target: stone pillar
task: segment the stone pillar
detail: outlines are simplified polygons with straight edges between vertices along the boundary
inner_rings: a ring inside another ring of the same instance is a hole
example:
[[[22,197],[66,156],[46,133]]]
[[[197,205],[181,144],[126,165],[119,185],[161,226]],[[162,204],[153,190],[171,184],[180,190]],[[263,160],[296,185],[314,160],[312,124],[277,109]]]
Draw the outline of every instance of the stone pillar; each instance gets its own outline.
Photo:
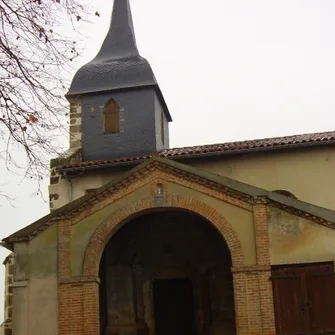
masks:
[[[78,99],[71,99],[70,102],[70,149],[75,148],[81,148],[82,146],[81,142],[82,138],[82,110],[81,101]]]
[[[4,321],[1,326],[0,328],[3,334],[6,335],[11,335],[12,333],[12,312],[13,298],[12,294],[13,290],[13,286],[14,262],[14,254],[12,253],[8,255],[3,263],[5,266],[5,292],[4,317]]]

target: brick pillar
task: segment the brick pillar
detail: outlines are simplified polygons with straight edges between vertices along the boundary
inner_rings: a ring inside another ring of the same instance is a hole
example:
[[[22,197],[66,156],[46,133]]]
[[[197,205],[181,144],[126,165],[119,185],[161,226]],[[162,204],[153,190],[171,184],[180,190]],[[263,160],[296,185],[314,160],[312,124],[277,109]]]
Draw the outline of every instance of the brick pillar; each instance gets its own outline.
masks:
[[[253,206],[256,250],[257,260],[257,264],[249,266],[236,266],[232,268],[234,287],[235,306],[236,316],[237,335],[275,335],[275,325],[274,316],[272,287],[270,279],[271,273],[268,227],[266,202],[261,199],[256,199],[257,203]]]
[[[265,199],[260,199],[253,207],[254,217],[254,221],[256,244],[257,260],[258,266],[260,270],[257,276],[259,291],[259,301],[261,310],[262,334],[275,334],[275,322],[274,315],[273,296],[272,285],[270,280],[271,274],[270,245],[269,240],[269,233],[267,211],[267,205]]]
[[[84,292],[84,330],[83,335],[100,335],[100,320],[99,297],[99,285],[98,278],[92,282],[86,283],[83,288]]]
[[[256,266],[232,268],[234,284],[234,292],[236,317],[237,335],[275,335],[274,324],[271,281],[269,281],[270,267],[268,266]]]
[[[59,335],[100,335],[99,305],[99,286],[98,279],[78,277],[80,278],[63,279],[63,280],[59,285]]]
[[[249,325],[248,320],[249,315],[248,314],[248,299],[245,273],[239,271],[238,269],[232,268],[233,276],[234,298],[235,304],[236,326],[237,335],[248,334]]]

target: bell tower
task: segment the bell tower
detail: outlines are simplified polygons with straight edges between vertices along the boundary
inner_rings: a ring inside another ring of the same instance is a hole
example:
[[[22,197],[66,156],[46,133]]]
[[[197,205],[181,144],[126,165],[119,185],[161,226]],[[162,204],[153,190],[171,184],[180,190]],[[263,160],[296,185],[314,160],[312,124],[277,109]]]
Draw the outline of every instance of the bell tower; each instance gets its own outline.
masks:
[[[129,0],[114,0],[113,12],[109,30],[100,50],[94,59],[79,69],[74,77],[69,90],[66,96],[71,103],[71,113],[70,117],[76,124],[70,128],[71,137],[70,144],[71,149],[81,148],[83,161],[110,159],[122,157],[151,154],[169,147],[169,134],[168,123],[172,121],[168,108],[153,72],[147,60],[140,55],[136,43]]]

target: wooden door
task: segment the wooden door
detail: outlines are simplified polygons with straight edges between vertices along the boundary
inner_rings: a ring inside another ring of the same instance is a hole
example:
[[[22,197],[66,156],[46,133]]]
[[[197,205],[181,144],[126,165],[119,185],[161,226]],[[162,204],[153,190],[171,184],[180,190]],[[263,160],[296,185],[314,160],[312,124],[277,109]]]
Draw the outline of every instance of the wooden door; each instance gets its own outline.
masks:
[[[327,264],[309,265],[307,266],[285,267],[273,269],[272,274],[276,328],[278,335],[310,335],[335,334],[335,319],[334,315],[335,307],[335,277],[333,264]]]

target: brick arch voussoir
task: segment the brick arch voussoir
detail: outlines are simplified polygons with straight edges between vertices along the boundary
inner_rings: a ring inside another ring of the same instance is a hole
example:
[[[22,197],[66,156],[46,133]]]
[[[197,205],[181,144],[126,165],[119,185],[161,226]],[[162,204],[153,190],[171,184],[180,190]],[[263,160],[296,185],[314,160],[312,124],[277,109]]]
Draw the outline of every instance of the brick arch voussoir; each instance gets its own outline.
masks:
[[[121,226],[136,214],[151,209],[155,209],[153,198],[151,196],[141,200],[136,203],[131,203],[112,214],[99,225],[94,232],[86,248],[84,257],[83,272],[83,276],[98,276],[100,260],[105,247],[110,239]],[[167,196],[164,208],[177,208],[187,210],[199,215],[211,223],[219,232],[227,244],[231,255],[233,267],[244,266],[244,256],[241,243],[235,231],[223,216],[210,206],[198,200],[189,197],[175,196]]]

